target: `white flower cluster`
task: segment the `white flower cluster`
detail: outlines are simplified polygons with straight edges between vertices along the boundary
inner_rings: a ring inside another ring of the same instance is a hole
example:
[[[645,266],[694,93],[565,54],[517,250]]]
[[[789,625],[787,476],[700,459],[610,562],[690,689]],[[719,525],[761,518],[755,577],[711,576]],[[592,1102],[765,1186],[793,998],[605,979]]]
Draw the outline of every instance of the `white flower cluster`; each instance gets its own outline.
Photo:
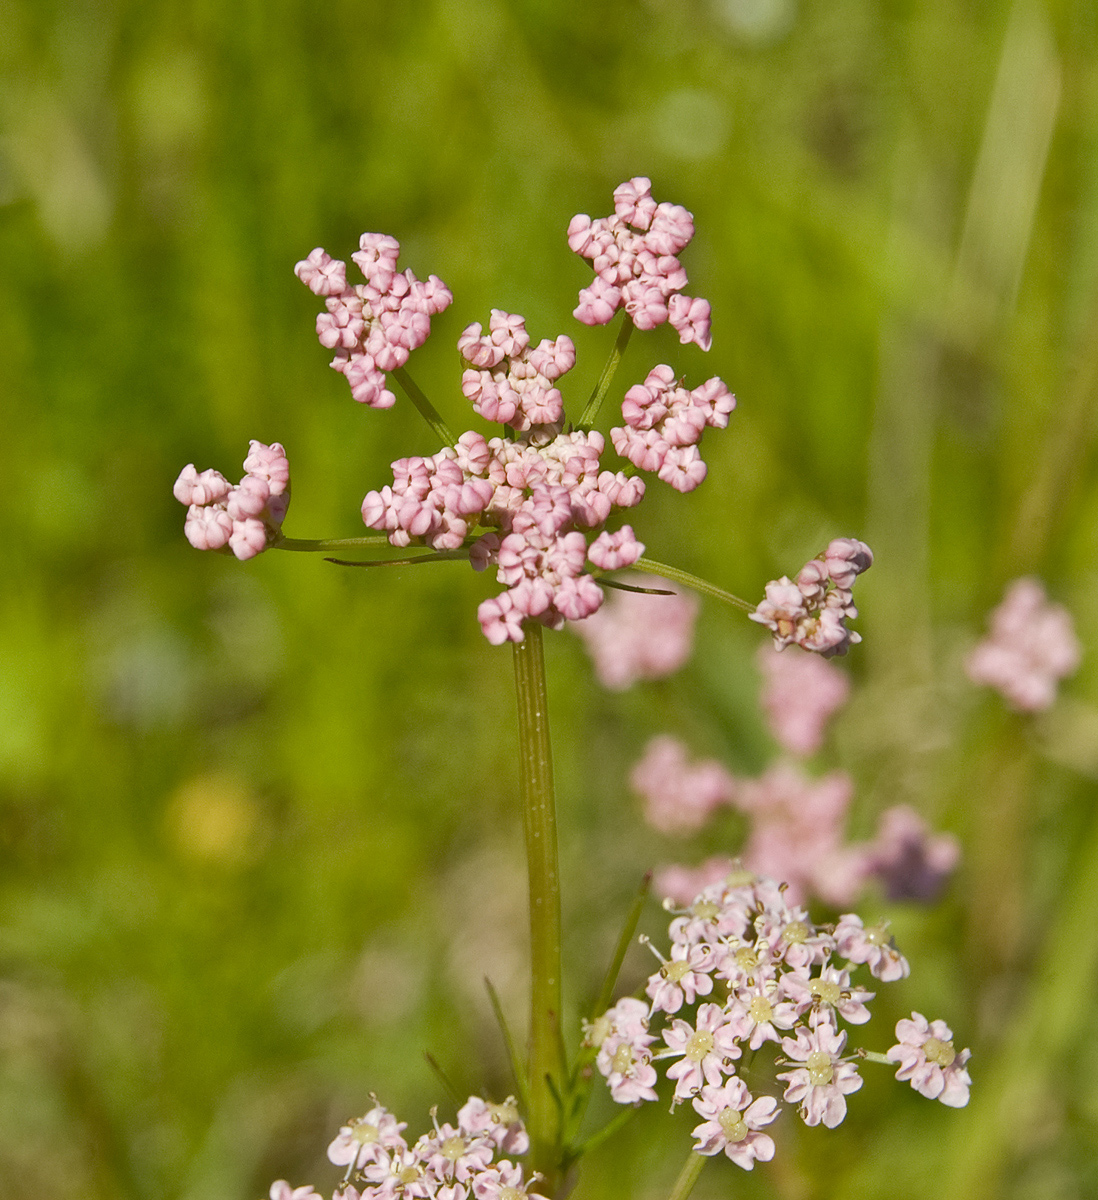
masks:
[[[834,928],[813,925],[805,909],[787,904],[782,884],[735,870],[726,879],[703,890],[687,910],[676,914],[670,925],[671,955],[647,981],[647,1001],[627,996],[586,1029],[586,1043],[597,1050],[596,1062],[618,1103],[656,1100],[657,1061],[674,1060],[665,1073],[674,1086],[674,1104],[689,1100],[704,1121],[693,1130],[698,1154],[722,1153],[745,1169],[774,1156],[774,1142],[764,1130],[781,1111],[776,1097],[754,1098],[736,1068],[745,1046],[753,1052],[771,1041],[784,1052],[778,1063],[790,1067],[776,1076],[787,1085],[782,1099],[797,1106],[805,1124],[836,1127],[846,1115],[846,1096],[862,1087],[858,1058],[900,1063],[897,1078],[910,1082],[921,1094],[958,1108],[968,1102],[968,1050],[955,1051],[949,1029],[942,1021],[928,1022],[917,1012],[897,1025],[897,1042],[886,1054],[845,1053],[848,1032],[839,1025],[868,1023],[873,993],[851,981],[852,972],[863,964],[874,978],[887,983],[907,976],[910,968],[888,933],[887,924],[867,926],[854,914],[843,915]],[[664,1014],[662,1030],[652,1028],[657,1014]],[[696,1004],[690,1019],[678,1015]]]
[[[403,1135],[406,1125],[377,1103],[366,1115],[345,1125],[328,1148],[328,1158],[334,1164],[347,1167],[343,1183],[333,1192],[333,1200],[394,1200],[397,1196],[424,1200],[545,1200],[527,1189],[537,1179],[524,1180],[522,1168],[497,1154],[523,1155],[530,1147],[513,1097],[499,1105],[472,1096],[457,1114],[457,1126],[439,1123],[432,1109],[433,1129],[410,1146]],[[270,1187],[270,1200],[319,1200],[311,1184],[295,1188],[281,1179]]]

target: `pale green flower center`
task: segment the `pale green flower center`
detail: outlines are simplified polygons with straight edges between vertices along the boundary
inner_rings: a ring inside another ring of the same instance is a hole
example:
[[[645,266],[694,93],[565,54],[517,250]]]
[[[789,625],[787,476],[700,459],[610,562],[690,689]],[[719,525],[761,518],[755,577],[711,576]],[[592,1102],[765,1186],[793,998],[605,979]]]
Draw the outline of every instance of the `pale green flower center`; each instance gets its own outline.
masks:
[[[402,1184],[410,1184],[415,1182],[420,1178],[421,1172],[420,1167],[413,1165],[409,1165],[400,1170],[398,1177]]]
[[[784,928],[781,936],[783,941],[788,945],[795,944],[803,944],[808,940],[809,932],[807,925],[801,921],[794,921]]]
[[[674,983],[679,983],[685,975],[691,971],[690,964],[685,960],[664,963],[661,969],[661,974],[667,979]]]
[[[618,1047],[613,1056],[611,1064],[613,1073],[625,1074],[633,1064],[633,1055],[632,1048],[627,1042]]]
[[[924,1043],[923,1050],[927,1060],[943,1068],[951,1066],[956,1057],[956,1052],[951,1041],[945,1041],[932,1036]]]
[[[379,1140],[379,1127],[366,1121],[355,1121],[350,1126],[352,1138],[360,1144],[370,1144]]]
[[[841,998],[841,990],[837,984],[819,978],[815,978],[810,981],[809,988],[811,994],[826,1004],[835,1006]]]
[[[509,1126],[517,1122],[519,1118],[517,1106],[511,1100],[499,1103],[488,1105],[488,1110],[494,1122],[505,1126]]]
[[[749,1131],[741,1112],[727,1106],[720,1113],[717,1119],[726,1137],[729,1142],[738,1142],[743,1140],[747,1135]]]
[[[720,912],[720,908],[714,901],[702,901],[693,906],[693,916],[706,920],[711,920],[718,916]]]
[[[765,997],[760,995],[753,998],[749,1007],[750,1016],[758,1025],[770,1022],[774,1016],[772,1003]]]
[[[613,1030],[612,1021],[604,1015],[591,1022],[587,1023],[585,1027],[585,1043],[590,1046],[600,1046]]]
[[[686,1045],[686,1057],[693,1062],[699,1062],[714,1049],[714,1037],[710,1031],[699,1030],[692,1035]]]
[[[834,1072],[831,1056],[821,1051],[815,1051],[810,1054],[806,1062],[806,1066],[809,1073],[811,1085],[822,1086],[832,1083]]]
[[[738,967],[745,971],[750,971],[758,967],[759,962],[757,954],[749,947],[744,946],[735,952],[735,961]]]
[[[455,1135],[447,1138],[442,1144],[441,1149],[442,1155],[451,1162],[456,1162],[462,1155],[465,1151],[465,1142],[462,1137]]]

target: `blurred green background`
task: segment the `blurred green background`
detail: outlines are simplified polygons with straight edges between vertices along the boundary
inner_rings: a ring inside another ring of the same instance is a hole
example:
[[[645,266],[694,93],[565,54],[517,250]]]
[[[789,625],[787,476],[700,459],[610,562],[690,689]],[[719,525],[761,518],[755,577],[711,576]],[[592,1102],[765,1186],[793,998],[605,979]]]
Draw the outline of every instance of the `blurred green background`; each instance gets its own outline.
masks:
[[[430,1049],[462,1094],[511,1090],[481,977],[492,976],[518,1029],[524,1020],[525,890],[516,795],[510,654],[480,637],[474,607],[495,585],[457,564],[381,573],[344,571],[309,556],[271,553],[245,565],[188,547],[170,484],[187,461],[236,477],[250,437],[286,444],[295,480],[289,536],[356,536],[362,494],[386,481],[391,459],[438,448],[409,404],[381,413],[356,407],[312,332],[317,303],[291,270],[317,244],[347,259],[363,229],[397,235],[404,266],[443,277],[457,298],[409,369],[454,426],[464,424],[456,335],[493,306],[525,314],[534,339],[569,332],[580,355],[565,392],[574,416],[596,379],[613,334],[578,327],[570,312],[591,273],[563,237],[572,214],[610,212],[612,187],[638,173],[695,214],[699,235],[683,256],[691,288],[713,302],[713,351],[682,348],[667,329],[633,338],[619,378],[625,387],[665,360],[697,382],[718,372],[740,396],[730,430],[706,438],[709,480],[685,499],[654,481],[634,524],[650,551],[752,599],[839,534],[865,538],[878,558],[859,589],[863,643],[848,659],[856,694],[820,764],[850,769],[860,783],[852,830],[864,834],[881,808],[904,800],[964,841],[965,864],[937,907],[884,906],[915,969],[885,996],[866,1040],[884,1050],[897,1015],[944,1016],[973,1054],[973,1104],[959,1113],[925,1101],[877,1068],[836,1133],[779,1122],[777,1160],[748,1176],[722,1161],[703,1174],[697,1196],[1066,1198],[1098,1195],[1098,904],[1095,423],[1098,394],[1098,9],[1088,0],[876,3],[859,0],[479,0],[427,3],[0,0],[0,379],[6,571],[0,643],[0,1198],[255,1200],[277,1176],[334,1187],[323,1149],[339,1124],[379,1097],[420,1132],[443,1091],[422,1057]],[[600,690],[574,636],[547,639],[562,826],[570,1002],[589,1001],[638,878],[651,864],[732,847],[716,833],[684,848],[643,830],[624,778],[649,736],[667,729],[745,773],[773,754],[756,708],[755,626],[707,606],[694,662],[675,679],[612,697]],[[960,663],[1010,578],[1036,572],[1075,615],[1088,657],[1049,715],[1023,720],[965,682]],[[578,1196],[664,1196],[687,1151],[692,1114],[652,1106],[587,1161]],[[625,987],[650,968],[631,957]]]

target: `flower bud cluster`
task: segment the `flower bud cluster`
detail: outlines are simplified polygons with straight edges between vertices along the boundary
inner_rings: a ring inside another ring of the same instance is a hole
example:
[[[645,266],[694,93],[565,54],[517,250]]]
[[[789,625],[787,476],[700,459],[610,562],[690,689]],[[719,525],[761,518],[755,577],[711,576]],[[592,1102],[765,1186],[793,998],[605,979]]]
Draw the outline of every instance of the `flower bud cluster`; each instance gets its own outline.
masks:
[[[1016,710],[1041,711],[1050,707],[1055,700],[1059,680],[1073,673],[1080,663],[1081,651],[1070,613],[1061,606],[1049,602],[1041,582],[1030,576],[1013,581],[999,606],[991,613],[991,633],[972,650],[965,663],[966,674],[973,682],[996,688]]]
[[[564,414],[562,393],[552,384],[575,366],[575,344],[564,334],[551,341],[546,339],[533,349],[522,317],[492,309],[488,334],[483,334],[480,322],[469,325],[458,340],[458,350],[470,367],[463,372],[462,391],[479,415],[521,431],[539,427],[544,435],[552,436],[560,430]]]
[[[765,598],[749,616],[772,630],[777,650],[795,643],[805,649],[821,653],[826,657],[845,654],[851,645],[860,642],[860,635],[846,628],[845,620],[856,618],[857,610],[853,603],[851,589],[856,577],[872,565],[873,557],[869,547],[855,539],[834,539],[822,554],[805,565],[793,581],[784,576],[765,585]]]
[[[466,327],[457,344],[465,363],[461,390],[480,416],[504,426],[504,436],[488,439],[471,430],[433,456],[402,458],[393,464],[393,483],[365,495],[361,510],[366,526],[386,533],[392,546],[422,545],[439,552],[467,551],[475,570],[493,566],[505,591],[481,603],[478,616],[484,635],[495,644],[523,641],[523,621],[534,618],[552,629],[594,615],[605,598],[594,576],[632,566],[644,550],[628,524],[613,532],[603,528],[613,510],[637,506],[645,492],[643,479],[600,468],[605,439],[595,431],[565,432],[563,399],[557,383],[575,364],[575,344],[564,334],[533,347],[522,316],[492,309],[487,331],[477,322]],[[430,333],[430,318],[452,303],[452,294],[435,275],[422,282],[409,270],[398,272],[399,242],[389,235],[366,233],[353,257],[367,282],[350,286],[344,264],[319,247],[295,265],[295,273],[326,305],[316,322],[319,340],[336,354],[331,366],[345,374],[355,399],[372,407],[390,407],[395,397],[386,387],[386,371],[399,370]],[[709,303],[680,295],[687,278],[675,255],[693,238],[693,218],[683,207],[653,201],[648,180],[638,178],[616,189],[616,216],[593,222],[582,216],[571,221],[569,243],[595,263],[599,304],[612,306],[588,323],[604,322],[623,303],[640,329],[670,320],[683,340],[709,348]],[[725,427],[735,400],[717,377],[690,392],[675,383],[670,367],[660,367],[629,393],[623,408],[627,427],[613,431],[625,456],[653,470],[681,491],[692,490],[706,474],[695,446],[705,426]],[[194,474],[177,484],[202,512],[189,518],[188,535],[197,546],[231,545],[241,558],[257,552],[278,537],[276,506],[243,516],[270,518],[239,529],[225,507],[229,485]]]
[[[689,1100],[704,1121],[693,1130],[696,1152],[705,1155],[724,1154],[745,1169],[774,1157],[774,1142],[764,1130],[780,1112],[777,1097],[753,1097],[740,1073],[745,1049],[756,1052],[767,1042],[781,1050],[779,1080],[786,1084],[782,1100],[796,1106],[805,1124],[836,1127],[846,1115],[846,1096],[863,1086],[857,1063],[863,1052],[847,1053],[848,1026],[868,1023],[874,994],[851,979],[862,964],[881,983],[907,977],[910,967],[889,936],[886,924],[866,926],[856,914],[843,915],[835,927],[813,925],[805,909],[788,904],[782,884],[736,870],[703,890],[670,924],[671,954],[647,980],[647,1002],[628,996],[586,1027],[586,1043],[596,1051],[596,1063],[617,1103],[634,1103],[656,1099],[657,1062],[671,1061],[665,1077],[673,1084],[673,1105]],[[956,1107],[967,1103],[970,1080],[966,1068],[970,1051],[955,1051],[948,1028],[915,1015],[897,1025],[897,1045],[876,1059],[900,1063],[897,1075],[925,1095]]]
[[[472,1096],[457,1114],[457,1125],[439,1124],[432,1110],[433,1129],[410,1146],[402,1134],[407,1126],[378,1104],[360,1118],[345,1125],[327,1149],[330,1162],[348,1169],[343,1182],[333,1193],[333,1200],[393,1200],[400,1196],[425,1200],[544,1200],[529,1189],[537,1177],[525,1181],[521,1167],[501,1155],[523,1155],[530,1147],[513,1098],[501,1104],[491,1104]],[[271,1186],[269,1200],[314,1200],[318,1195],[311,1186],[295,1188],[282,1179]]]
[[[575,317],[587,325],[607,324],[619,308],[624,308],[637,329],[649,330],[668,321],[677,330],[681,344],[695,343],[705,351],[711,347],[709,302],[681,294],[688,278],[676,255],[689,244],[694,234],[693,216],[684,207],[653,200],[650,179],[639,176],[619,186],[614,192],[615,216],[593,219],[582,213],[574,217],[567,228],[570,249],[592,262],[596,277],[591,286],[580,291]]]
[[[268,445],[252,439],[249,454],[243,463],[246,474],[236,486],[213,468],[200,473],[189,463],[179,475],[173,487],[174,497],[188,507],[184,530],[187,540],[197,549],[231,551],[240,561],[250,559],[280,539],[281,527],[290,499],[289,465],[283,447],[277,443]]]
[[[448,288],[434,275],[421,282],[410,269],[398,273],[396,267],[400,249],[398,241],[389,235],[365,233],[360,237],[360,250],[351,256],[367,281],[365,285],[348,285],[345,262],[334,260],[319,246],[295,266],[295,273],[316,295],[325,297],[326,311],[317,316],[317,336],[323,346],[336,352],[330,365],[345,375],[354,399],[373,408],[389,408],[396,399],[387,387],[385,373],[405,365],[411,351],[423,344],[430,333],[430,318],[446,310],[453,298]]]
[[[468,362],[486,365],[466,372],[467,392],[483,416],[495,411],[498,421],[528,426],[515,437],[486,438],[471,430],[434,456],[402,459],[393,464],[394,483],[366,495],[361,509],[365,525],[387,532],[392,545],[425,544],[437,550],[458,549],[470,538],[469,555],[476,570],[495,565],[497,578],[508,590],[480,604],[478,620],[492,644],[523,640],[522,621],[534,617],[551,628],[592,615],[602,603],[603,593],[587,569],[612,571],[633,565],[644,550],[628,524],[614,534],[603,530],[588,544],[587,532],[601,528],[614,509],[634,507],[644,495],[644,480],[599,468],[606,440],[596,431],[559,432],[561,415],[544,397],[558,390],[548,386],[574,363],[574,347],[566,336],[544,341],[532,351],[522,317],[493,311],[489,335],[473,325],[462,334],[458,347]],[[486,364],[501,366],[507,359],[507,371],[492,373]],[[476,537],[477,526],[489,529]]]
[[[640,469],[657,472],[659,478],[682,493],[693,491],[705,478],[708,470],[696,446],[706,427],[726,428],[736,400],[719,377],[713,377],[691,392],[677,383],[673,368],[660,364],[650,372],[644,383],[632,386],[623,398],[622,411],[626,426],[611,429],[611,439],[617,452]]]

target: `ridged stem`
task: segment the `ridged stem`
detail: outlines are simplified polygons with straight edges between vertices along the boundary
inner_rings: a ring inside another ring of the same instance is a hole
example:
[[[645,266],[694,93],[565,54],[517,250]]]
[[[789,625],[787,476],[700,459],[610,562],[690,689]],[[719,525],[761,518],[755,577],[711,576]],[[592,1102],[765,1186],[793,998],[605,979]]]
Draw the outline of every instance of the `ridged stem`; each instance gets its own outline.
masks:
[[[561,967],[561,912],[554,788],[541,624],[529,621],[524,624],[524,641],[515,644],[513,650],[518,710],[521,788],[529,884],[531,975],[528,1089],[529,1095],[528,1131],[531,1139],[531,1167],[544,1177],[537,1190],[552,1197],[559,1181],[561,1120],[553,1087],[559,1092],[566,1075],[560,1031],[562,996]]]

